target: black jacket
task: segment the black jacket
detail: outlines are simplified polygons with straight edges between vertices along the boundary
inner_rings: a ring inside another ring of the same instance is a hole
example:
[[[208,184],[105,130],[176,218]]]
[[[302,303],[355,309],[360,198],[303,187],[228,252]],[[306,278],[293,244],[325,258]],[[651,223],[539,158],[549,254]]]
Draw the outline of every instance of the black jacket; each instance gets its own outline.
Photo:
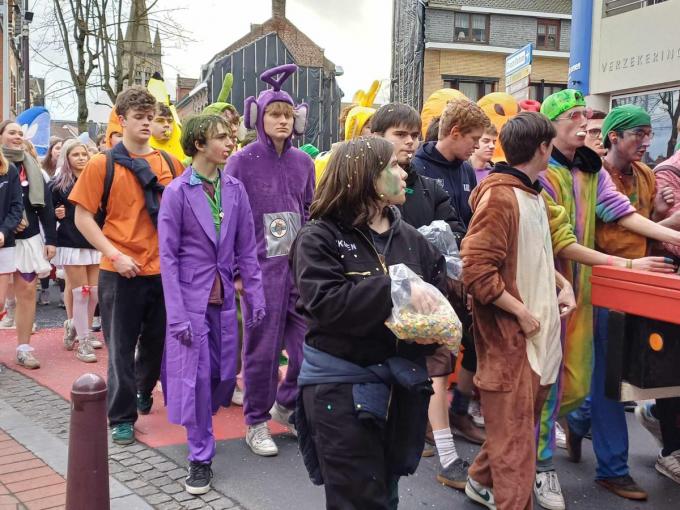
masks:
[[[57,233],[57,247],[62,247],[88,249],[95,249],[85,238],[76,227],[75,222],[75,205],[67,199],[73,187],[72,186],[64,192],[61,191],[54,186],[53,180],[49,185],[51,190],[52,202],[55,209],[61,206],[65,206],[65,218],[58,220]]]
[[[44,206],[35,207],[30,203],[29,196],[29,186],[21,186],[25,215],[29,225],[21,232],[16,234],[16,239],[27,239],[40,234],[40,225],[42,225],[45,238],[45,245],[56,246],[57,239],[56,230],[56,220],[52,203],[51,194],[48,184],[44,182]]]
[[[398,340],[384,324],[392,311],[391,281],[380,261],[368,228],[353,228],[330,219],[310,221],[298,234],[290,256],[293,273],[300,296],[297,307],[309,323],[305,342],[314,348],[364,367],[380,363],[393,356],[415,359],[433,352],[436,346],[424,346]],[[393,239],[385,256],[385,266],[403,263],[426,281],[436,286],[446,295],[446,275],[444,257],[411,226],[401,220],[399,210],[391,207]]]
[[[424,143],[417,151],[412,162],[412,166],[418,174],[440,181],[450,198],[452,204],[461,220],[467,228],[472,217],[472,210],[469,203],[470,194],[477,184],[475,172],[469,162],[460,160],[448,161],[436,148],[436,141]]]
[[[14,230],[19,224],[22,218],[24,208],[21,189],[18,172],[14,164],[10,163],[8,171],[5,175],[0,176],[0,231],[4,236],[4,243],[1,247],[10,247],[15,246],[15,237]]]
[[[407,187],[413,192],[406,194],[406,203],[400,207],[402,219],[416,229],[429,224],[436,220],[442,220],[447,222],[456,238],[458,246],[466,233],[466,227],[460,219],[457,211],[451,203],[449,195],[438,180],[419,175],[412,166],[407,171]]]

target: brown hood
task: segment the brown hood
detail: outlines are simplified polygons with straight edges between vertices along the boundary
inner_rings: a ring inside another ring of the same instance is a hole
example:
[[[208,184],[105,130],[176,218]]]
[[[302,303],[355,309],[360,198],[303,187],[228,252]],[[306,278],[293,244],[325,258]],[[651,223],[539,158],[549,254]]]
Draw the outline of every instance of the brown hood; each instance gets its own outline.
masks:
[[[496,165],[496,171],[490,174],[475,187],[470,197],[470,205],[473,211],[474,212],[481,199],[488,190],[497,186],[506,186],[518,188],[529,193],[537,195],[538,191],[535,189],[526,185],[520,178],[502,171],[498,171],[500,165]]]

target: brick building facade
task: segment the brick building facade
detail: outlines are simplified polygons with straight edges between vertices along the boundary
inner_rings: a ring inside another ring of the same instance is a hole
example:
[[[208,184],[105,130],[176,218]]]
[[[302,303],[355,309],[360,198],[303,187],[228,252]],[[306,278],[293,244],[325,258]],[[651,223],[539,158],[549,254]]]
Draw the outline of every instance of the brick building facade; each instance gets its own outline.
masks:
[[[337,70],[335,64],[326,58],[322,49],[285,17],[285,0],[272,0],[272,17],[261,24],[251,24],[251,31],[214,56],[202,69],[198,84],[182,99],[177,101],[177,109],[180,117],[199,112],[208,104],[215,101],[221,89],[225,73],[233,73],[234,81],[229,101],[241,111],[246,98],[257,94],[269,87],[258,78],[264,70],[287,63],[295,63],[300,69],[282,87],[298,102],[306,102],[309,107],[307,127],[305,134],[296,140],[296,144],[311,143],[323,150],[329,149],[332,142],[338,139],[337,119],[339,115],[342,92],[336,82]]]
[[[567,80],[571,24],[571,0],[429,0],[425,8],[422,35],[424,43],[422,97],[427,97],[435,90],[447,87],[459,89],[471,99],[476,100],[489,92],[504,91],[505,58],[515,50],[529,43],[534,43],[534,59],[531,77],[531,98],[540,100],[555,91],[566,87]]]

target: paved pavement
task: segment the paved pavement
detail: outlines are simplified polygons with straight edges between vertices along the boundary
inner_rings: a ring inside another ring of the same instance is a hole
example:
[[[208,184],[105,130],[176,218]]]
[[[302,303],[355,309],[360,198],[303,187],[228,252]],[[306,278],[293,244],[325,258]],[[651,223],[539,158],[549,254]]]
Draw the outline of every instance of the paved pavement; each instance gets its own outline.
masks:
[[[312,510],[323,508],[323,491],[309,482],[293,438],[282,433],[275,437],[281,454],[274,458],[259,458],[250,453],[243,440],[244,430],[240,408],[221,409],[215,420],[216,433],[219,440],[213,467],[215,472],[214,489],[206,496],[195,498],[184,493],[181,482],[186,472],[186,448],[182,429],[167,423],[161,395],[157,392],[152,414],[139,418],[136,444],[125,447],[109,445],[112,507],[128,510],[155,508],[163,510],[188,508],[251,510]],[[37,323],[43,327],[33,339],[44,368],[30,372],[17,368],[12,359],[14,339],[12,331],[0,332],[0,362],[7,366],[0,375],[0,510],[6,501],[10,508],[62,508],[67,457],[69,406],[68,400],[70,384],[79,374],[89,371],[105,375],[105,352],[98,351],[100,362],[85,366],[61,348],[59,326],[63,321],[63,311],[53,305],[39,308]],[[589,443],[584,444],[584,460],[578,465],[567,462],[563,452],[558,453],[556,461],[569,509],[634,510],[678,510],[680,506],[680,486],[657,474],[653,467],[658,449],[653,440],[629,415],[631,452],[630,461],[632,475],[651,494],[648,503],[634,503],[620,499],[599,488],[593,481],[595,463]],[[408,510],[425,509],[478,509],[460,493],[439,485],[435,480],[437,457],[423,460],[416,474],[400,481],[401,508]],[[460,439],[457,443],[460,454],[469,459],[474,457],[477,448]]]

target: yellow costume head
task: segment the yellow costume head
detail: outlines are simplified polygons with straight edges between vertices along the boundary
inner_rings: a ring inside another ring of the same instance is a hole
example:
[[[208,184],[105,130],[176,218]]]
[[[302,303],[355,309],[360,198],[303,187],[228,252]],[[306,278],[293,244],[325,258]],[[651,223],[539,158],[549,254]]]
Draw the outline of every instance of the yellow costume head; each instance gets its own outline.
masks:
[[[495,92],[482,97],[477,104],[489,118],[499,133],[506,122],[519,113],[519,106],[516,99],[512,95],[502,92]],[[501,161],[505,161],[505,156],[499,140],[496,145],[492,161],[495,163]]]
[[[466,95],[455,89],[448,88],[446,89],[440,89],[432,93],[424,103],[421,113],[422,125],[422,135],[424,139],[428,128],[432,120],[437,117],[440,117],[445,108],[448,101],[456,99],[467,99]]]
[[[171,105],[166,85],[161,77],[156,73],[148,82],[147,88],[151,94],[155,97],[157,101],[168,106],[173,116],[173,127],[170,139],[166,141],[159,140],[152,136],[150,140],[151,147],[157,150],[163,150],[174,156],[180,161],[184,161],[187,158],[182,149],[180,140],[181,138],[181,124],[174,105]]]
[[[109,149],[113,148],[111,137],[115,132],[121,136],[123,131],[118,115],[114,106],[111,111],[108,122],[107,127],[105,138],[106,147]]]
[[[359,137],[367,123],[376,111],[372,106],[374,102],[380,87],[380,82],[376,79],[371,85],[368,91],[358,90],[353,97],[353,102],[356,105],[349,112],[346,119],[344,128],[344,140],[347,141]]]

